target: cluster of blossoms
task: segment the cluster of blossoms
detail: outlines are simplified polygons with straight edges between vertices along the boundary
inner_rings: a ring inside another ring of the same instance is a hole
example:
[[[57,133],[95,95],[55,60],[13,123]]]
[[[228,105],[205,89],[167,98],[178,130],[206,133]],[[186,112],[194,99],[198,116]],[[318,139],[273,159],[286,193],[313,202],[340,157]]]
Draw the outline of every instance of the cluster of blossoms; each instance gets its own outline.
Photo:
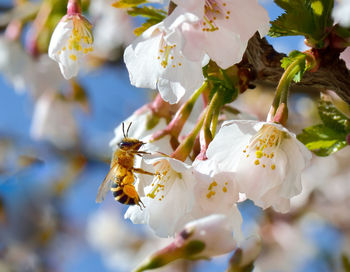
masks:
[[[154,175],[138,175],[135,187],[144,208],[130,206],[125,215],[135,224],[148,224],[159,237],[176,236],[177,246],[183,244],[185,248],[188,241],[180,231],[184,228],[203,228],[207,238],[199,232],[199,237],[212,247],[204,247],[201,253],[206,257],[232,251],[236,245],[235,241],[228,239],[216,248],[211,231],[217,223],[225,227],[218,229],[221,236],[232,237],[239,243],[244,240],[241,230],[242,217],[237,207],[238,202],[249,199],[263,209],[271,207],[279,212],[289,212],[292,198],[302,192],[301,175],[311,159],[311,153],[286,127],[288,89],[295,72],[290,68],[287,80],[283,79],[277,88],[275,99],[265,121],[245,120],[236,116],[233,121],[224,114],[224,106],[234,100],[226,101],[222,92],[212,84],[203,70],[214,64],[219,72],[229,69],[241,61],[252,36],[257,32],[264,38],[270,27],[267,11],[255,0],[173,0],[169,6],[172,10],[163,21],[150,27],[125,49],[124,59],[132,85],[143,88],[158,89],[159,95],[154,102],[143,107],[124,122],[133,124],[128,136],[148,143],[142,146],[143,158],[137,161],[138,167]],[[61,21],[53,34],[49,49],[49,56],[58,62],[63,76],[67,79],[77,75],[82,57],[92,51],[93,40],[90,23],[83,17],[77,1],[71,0],[68,5],[68,13]],[[126,136],[119,126],[111,143],[115,147]],[[203,106],[196,101],[201,94],[204,98]],[[333,15],[336,19],[342,11],[335,9]],[[306,61],[304,56],[294,61],[297,68],[298,61]],[[348,21],[339,19],[340,24],[348,25]],[[242,82],[236,70],[238,86]]]
[[[261,36],[266,35],[269,28],[269,18],[265,9],[254,0],[248,1],[223,1],[219,0],[185,1],[173,1],[177,6],[173,12],[162,22],[148,29],[125,50],[124,59],[130,75],[131,84],[145,88],[158,89],[163,99],[171,104],[179,102],[185,94],[189,95],[203,84],[204,80],[201,68],[206,65],[210,59],[216,62],[221,68],[225,69],[240,61],[246,48],[248,41],[257,30]]]
[[[226,69],[241,61],[249,40],[257,31],[263,36],[267,34],[269,27],[269,18],[265,9],[254,0],[246,1],[226,0],[197,0],[187,1],[175,0],[176,7],[166,19],[148,29],[125,50],[124,59],[133,85],[145,88],[158,89],[160,97],[155,100],[162,102],[148,105],[134,113],[125,123],[132,123],[129,137],[137,138],[148,143],[142,147],[153,155],[144,155],[138,166],[156,175],[138,175],[136,189],[145,207],[131,206],[124,215],[134,223],[149,225],[158,236],[165,237],[173,236],[181,231],[186,223],[193,221],[200,226],[203,218],[207,225],[213,227],[216,221],[211,216],[225,216],[225,225],[230,231],[226,232],[218,228],[217,232],[228,237],[233,235],[238,242],[244,241],[241,229],[242,218],[237,207],[239,201],[250,199],[257,205],[265,209],[271,207],[280,212],[287,212],[290,208],[290,199],[301,192],[300,175],[311,159],[311,154],[304,145],[297,140],[295,135],[283,126],[283,104],[274,108],[265,122],[249,120],[233,120],[222,123],[221,128],[211,118],[212,138],[207,142],[204,127],[214,96],[202,106],[195,100],[209,88],[201,69],[211,61],[215,62],[219,68]],[[213,248],[202,252],[206,257],[231,252],[236,244],[228,238],[231,246],[215,248],[215,243],[209,239],[214,236],[208,234],[204,241]],[[116,135],[111,144],[114,148],[123,138],[121,125],[115,130]],[[188,159],[196,140],[202,150],[193,153],[197,158]],[[164,107],[170,109],[173,104],[179,105],[175,116],[169,111],[164,113]],[[199,114],[193,118],[191,113],[192,107],[199,108]]]

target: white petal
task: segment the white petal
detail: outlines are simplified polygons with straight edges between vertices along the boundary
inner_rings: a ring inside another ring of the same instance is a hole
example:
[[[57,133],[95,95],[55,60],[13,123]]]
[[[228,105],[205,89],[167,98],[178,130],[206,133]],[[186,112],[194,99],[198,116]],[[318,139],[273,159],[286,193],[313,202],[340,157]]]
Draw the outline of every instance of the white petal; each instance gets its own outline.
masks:
[[[78,76],[77,75],[79,71],[80,65],[78,61],[73,61],[67,58],[66,58],[62,61],[62,58],[59,60],[63,62],[60,62],[59,64],[60,70],[63,76],[66,80],[68,80],[76,76]]]
[[[232,232],[232,228],[231,223],[229,218],[224,215],[220,214],[216,214],[188,223],[184,228],[194,232],[189,238],[189,240],[197,240],[201,241],[205,243],[205,248],[199,255],[207,257],[214,256],[224,254],[230,252],[235,249],[236,245]]]
[[[212,142],[210,143],[206,154],[208,158],[213,160],[217,162],[218,166],[221,171],[230,172],[235,171],[236,166],[240,157],[242,147],[246,146],[253,135],[255,135],[256,131],[253,126],[260,122],[254,121],[237,120],[233,121],[224,123]],[[229,160],[226,158],[230,158]]]
[[[154,89],[158,88],[163,99],[171,104],[176,103],[184,96],[185,92],[191,93],[202,85],[204,80],[202,73],[202,59],[195,62],[189,60],[184,57],[181,52],[183,41],[182,35],[178,28],[187,17],[183,15],[180,19],[169,16],[163,22],[156,25],[145,31],[142,36],[137,39],[133,44],[127,47],[124,54],[124,60],[128,69],[131,83],[137,87],[150,88]]]
[[[301,180],[301,173],[304,169],[309,163],[312,157],[311,152],[301,143],[294,136],[289,139],[285,139],[281,147],[285,152],[288,156],[288,170],[284,181],[281,190],[281,194],[283,197],[290,198],[300,193],[302,189]]]
[[[194,172],[198,182],[194,188],[196,197],[196,205],[198,205],[200,210],[196,211],[202,213],[202,216],[207,215],[213,213],[218,213],[227,214],[231,212],[232,208],[239,198],[239,194],[238,185],[232,173],[219,172],[219,169],[212,169],[208,163],[210,160],[198,163],[195,168],[206,167],[214,173],[212,177],[198,172]]]
[[[144,188],[146,196],[141,198],[146,207],[146,208],[141,211],[130,208],[125,216],[129,218],[135,223],[140,223],[147,224],[154,230],[157,235],[162,237],[173,236],[177,231],[181,230],[186,222],[184,219],[189,220],[193,217],[188,216],[194,203],[193,188],[195,185],[196,181],[192,173],[191,166],[185,164],[177,160],[165,157],[158,157],[148,161],[148,163],[152,162],[155,166],[154,172],[159,171],[161,175],[164,174],[161,167],[168,165],[172,166],[166,171],[166,175],[160,177],[162,187],[157,186],[160,182],[158,177],[154,177],[152,184]]]
[[[157,25],[151,28],[150,28],[143,33],[142,36],[137,39],[130,45],[125,49],[124,54],[124,61],[128,69],[130,78],[131,84],[137,87],[156,89],[158,77],[161,72],[159,62],[157,61],[159,46],[161,39],[161,33],[156,30]]]
[[[180,82],[175,82],[167,79],[161,78],[159,78],[157,85],[160,94],[164,101],[169,102],[167,103],[173,104],[178,103],[180,100],[184,95],[186,91],[184,87],[182,86]]]
[[[73,21],[71,20],[66,19],[62,19],[57,25],[51,37],[50,44],[49,43],[48,53],[49,57],[56,61],[59,61],[58,54],[58,53],[65,45],[68,41],[72,33],[73,27]]]
[[[240,191],[245,193],[247,197],[253,200],[255,204],[265,208],[269,205],[263,200],[263,196],[271,190],[282,183],[284,179],[286,174],[287,158],[285,154],[281,149],[275,154],[274,161],[275,167],[274,171],[269,164],[264,168],[260,165],[255,165],[256,158],[252,156],[246,159],[242,158],[241,157],[240,162],[237,167],[236,177],[240,187]]]

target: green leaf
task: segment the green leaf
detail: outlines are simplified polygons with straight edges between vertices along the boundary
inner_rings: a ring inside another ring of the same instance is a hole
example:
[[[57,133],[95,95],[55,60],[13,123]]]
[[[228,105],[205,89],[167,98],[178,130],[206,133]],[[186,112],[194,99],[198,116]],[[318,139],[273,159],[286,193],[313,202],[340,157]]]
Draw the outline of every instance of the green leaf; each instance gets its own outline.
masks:
[[[134,34],[138,36],[140,35],[146,30],[150,27],[164,20],[167,14],[164,10],[160,9],[156,9],[152,7],[148,6],[143,6],[139,7],[133,7],[127,11],[129,15],[134,16],[141,16],[147,18],[147,20],[139,27],[134,30]]]
[[[212,96],[215,92],[219,92],[223,103],[226,104],[233,102],[237,97],[239,93],[238,85],[239,87],[239,80],[238,71],[237,67],[233,66],[225,70],[218,67],[216,63],[211,61],[203,68],[203,74],[206,79],[212,86],[212,90],[211,94]]]
[[[120,0],[115,2],[111,5],[117,8],[128,8],[137,6],[141,4],[147,3],[147,0]]]
[[[281,61],[281,67],[286,70],[287,68],[299,58],[303,57],[304,59],[303,61],[299,62],[298,67],[295,67],[298,69],[296,74],[294,75],[293,80],[296,82],[300,82],[302,77],[304,74],[310,67],[306,62],[306,55],[296,50],[290,53],[288,57],[284,57]]]
[[[134,29],[134,34],[137,36],[139,36],[150,27],[160,22],[158,21],[160,20],[154,19],[147,19],[146,22],[144,22],[141,26]]]
[[[134,16],[140,16],[152,19],[156,21],[158,23],[162,21],[166,16],[167,13],[163,10],[159,9],[156,9],[150,6],[143,6],[141,7],[133,7],[129,10],[127,11],[129,15]]]
[[[335,107],[331,102],[327,101],[320,101],[318,108],[320,117],[322,121],[326,126],[335,130],[339,132],[346,133],[350,133],[350,119],[348,118]]]
[[[347,145],[346,138],[346,133],[339,132],[332,129],[324,125],[316,125],[304,129],[297,137],[309,150],[313,151],[316,155],[321,156],[327,156],[338,151]]]
[[[290,64],[294,62],[297,57],[301,56],[305,56],[306,55],[296,50],[292,51],[288,56],[289,57],[284,57],[281,61],[281,67],[286,70]]]
[[[272,25],[268,34],[273,37],[288,36],[300,35],[304,36],[317,46],[322,47],[323,45],[323,40],[327,33],[327,28],[333,26],[333,21],[331,17],[331,12],[333,8],[334,2],[333,0],[274,0],[276,4],[285,10],[285,13],[280,16],[270,24]]]

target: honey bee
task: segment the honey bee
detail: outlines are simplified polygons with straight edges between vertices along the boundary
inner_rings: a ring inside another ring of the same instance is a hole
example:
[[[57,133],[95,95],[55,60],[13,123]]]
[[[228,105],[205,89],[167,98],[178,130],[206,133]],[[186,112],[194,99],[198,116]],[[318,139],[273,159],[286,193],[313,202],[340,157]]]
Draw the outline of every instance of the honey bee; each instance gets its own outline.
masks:
[[[155,175],[140,168],[134,168],[135,155],[141,156],[149,153],[139,150],[145,143],[137,139],[128,137],[128,133],[131,125],[130,123],[125,134],[124,123],[122,125],[123,133],[124,137],[118,146],[113,155],[111,163],[111,168],[109,172],[98,189],[98,193],[96,198],[96,202],[102,202],[104,199],[107,192],[111,190],[116,201],[128,205],[137,205],[142,208],[141,204],[144,206],[134,186],[135,177],[133,173],[138,173],[150,175]]]

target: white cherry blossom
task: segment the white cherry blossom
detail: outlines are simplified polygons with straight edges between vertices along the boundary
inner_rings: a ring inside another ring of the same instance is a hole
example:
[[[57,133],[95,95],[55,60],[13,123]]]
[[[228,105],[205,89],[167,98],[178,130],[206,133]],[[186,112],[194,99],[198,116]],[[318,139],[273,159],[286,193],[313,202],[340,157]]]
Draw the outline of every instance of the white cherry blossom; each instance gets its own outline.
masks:
[[[232,231],[231,223],[229,218],[222,214],[215,214],[187,223],[184,229],[183,233],[188,236],[187,241],[199,241],[203,242],[205,246],[203,250],[197,254],[200,256],[207,257],[217,256],[228,253],[236,248],[236,243],[234,235]]]
[[[241,241],[243,239],[243,235],[241,231],[242,218],[236,204],[239,200],[239,190],[237,182],[233,179],[229,173],[221,172],[213,160],[198,161],[196,160],[193,165],[196,171],[194,173],[198,181],[194,187],[194,191],[196,203],[193,209],[192,214],[194,218],[204,217],[213,214],[225,214],[237,241]]]
[[[33,67],[35,63],[32,59],[24,50],[21,46],[20,42],[11,40],[2,34],[0,37],[0,72],[4,74],[5,78],[12,84],[15,91],[20,93],[28,89],[28,84],[32,81],[33,75]]]
[[[269,17],[267,11],[255,0],[173,0],[178,6],[186,11],[194,14],[198,18],[197,22],[188,23],[184,25],[183,30],[186,42],[183,51],[185,56],[192,60],[202,59],[203,55],[206,54],[222,68],[225,69],[241,61],[249,40],[258,30],[261,37],[265,36],[269,29]]]
[[[129,73],[131,84],[143,88],[158,89],[163,99],[172,104],[176,103],[184,96],[185,92],[191,92],[199,88],[202,84],[204,80],[202,73],[202,66],[206,64],[203,58],[196,61],[192,61],[183,56],[182,49],[184,41],[181,27],[186,22],[190,22],[197,19],[193,14],[185,13],[179,14],[176,10],[162,22],[151,27],[147,30],[138,38],[133,43],[127,47],[124,53],[124,59]]]
[[[64,149],[71,148],[77,143],[78,137],[78,131],[76,121],[73,114],[73,109],[71,104],[63,100],[54,93],[52,92],[46,92],[39,97],[35,105],[31,127],[31,135],[34,139],[41,140],[47,140],[59,148]]]
[[[49,57],[58,62],[62,75],[67,80],[77,75],[80,67],[80,63],[83,57],[90,52],[93,51],[93,38],[91,30],[92,26],[85,17],[78,13],[71,15],[67,15],[63,17],[56,27],[52,35],[48,51]]]
[[[301,187],[300,176],[302,171],[308,164],[311,158],[311,152],[301,143],[296,139],[295,135],[279,124],[268,122],[264,122],[239,120],[229,122],[225,122],[215,138],[208,147],[207,156],[209,160],[214,160],[218,165],[221,171],[231,173],[231,177],[236,180],[239,186],[239,191],[246,194],[247,198],[253,200],[255,204],[263,208],[273,206],[277,211],[286,212],[290,209],[290,198],[300,193],[302,188]]]
[[[236,242],[232,233],[230,223],[226,216],[221,214],[215,214],[187,223],[184,227],[175,237],[171,243],[147,257],[134,271],[147,271],[151,269],[164,267],[166,269],[169,263],[171,264],[180,259],[206,259],[213,256],[217,256],[228,253],[236,248]],[[182,269],[178,271],[184,271]]]
[[[192,210],[195,201],[193,192],[196,180],[192,172],[193,168],[189,165],[173,158],[160,156],[144,161],[151,166],[150,169],[145,169],[156,174],[153,178],[149,179],[143,175],[139,176],[140,182],[145,185],[139,186],[138,190],[145,207],[142,211],[139,207],[133,206],[128,209],[124,217],[129,219],[136,224],[147,224],[155,231],[156,235],[163,237],[172,236],[182,228],[186,222],[189,222],[192,218],[188,216]],[[145,182],[141,180],[144,178],[148,180]]]

